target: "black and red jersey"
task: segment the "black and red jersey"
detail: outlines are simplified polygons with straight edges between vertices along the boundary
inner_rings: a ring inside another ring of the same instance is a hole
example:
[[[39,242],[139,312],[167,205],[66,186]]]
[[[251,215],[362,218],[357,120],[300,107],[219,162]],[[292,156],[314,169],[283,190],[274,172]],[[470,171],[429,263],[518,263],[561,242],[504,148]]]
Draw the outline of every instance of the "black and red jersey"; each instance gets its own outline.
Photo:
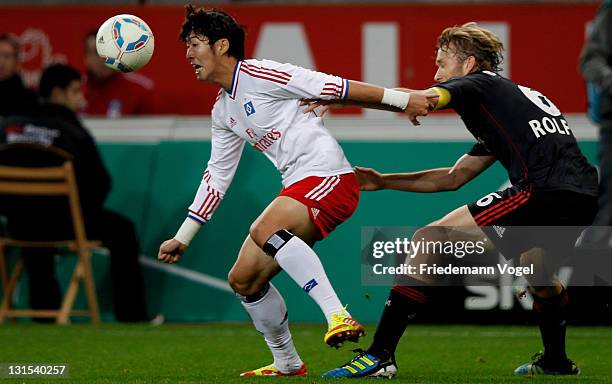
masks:
[[[480,71],[461,77],[451,79],[435,86],[448,90],[451,95],[450,103],[444,107],[454,109],[460,116],[467,128],[478,142],[469,153],[475,156],[494,155],[506,169],[513,184],[525,182],[538,190],[568,190],[595,196],[598,192],[598,181],[596,169],[589,163],[580,150],[567,121],[556,106],[546,96],[535,90],[517,84],[490,71]]]

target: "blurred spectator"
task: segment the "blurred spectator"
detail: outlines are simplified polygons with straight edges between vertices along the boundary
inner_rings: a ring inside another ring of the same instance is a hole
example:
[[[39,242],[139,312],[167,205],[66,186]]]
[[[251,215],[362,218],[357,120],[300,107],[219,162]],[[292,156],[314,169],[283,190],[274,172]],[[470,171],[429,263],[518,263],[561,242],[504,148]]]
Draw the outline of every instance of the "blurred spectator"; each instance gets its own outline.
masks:
[[[87,76],[85,84],[85,91],[86,105],[84,111],[87,116],[104,116],[113,118],[134,115],[155,115],[167,113],[167,109],[154,89],[154,82],[145,76],[135,73],[119,73],[104,65],[103,60],[97,55],[95,40],[97,32],[90,32],[87,36],[85,42],[85,61],[87,72]]]
[[[599,209],[593,225],[598,227],[589,229],[583,239],[583,244],[609,245],[612,222],[612,0],[608,0],[603,2],[594,19],[580,58],[580,68],[587,83],[590,107],[589,115],[592,120],[599,125],[599,132],[600,140],[598,152],[600,172],[599,197]]]
[[[0,125],[0,143],[34,143],[61,148],[74,156],[73,160],[88,238],[101,240],[110,252],[114,310],[118,321],[147,321],[142,272],[138,260],[139,246],[134,227],[131,221],[102,207],[111,187],[111,179],[98,151],[93,138],[75,114],[84,103],[80,73],[73,68],[63,64],[54,64],[44,70],[41,77],[39,89],[43,102],[34,115],[29,117],[9,116]],[[69,237],[71,226],[65,205],[52,200],[43,202],[45,215],[39,215],[40,209],[32,205],[33,212],[11,212],[11,204],[4,201],[1,209],[9,219],[9,229],[14,237],[26,239],[30,236],[36,239],[59,239]],[[30,305],[36,309],[59,308],[61,299],[60,289],[54,275],[53,249],[23,249],[26,254],[26,265],[30,277]],[[53,216],[53,223],[44,221]]]
[[[30,113],[32,109],[36,104],[37,100],[35,93],[24,86],[22,79],[19,73],[19,60],[20,46],[18,41],[14,36],[7,34],[0,34],[0,117],[11,115],[22,115]]]

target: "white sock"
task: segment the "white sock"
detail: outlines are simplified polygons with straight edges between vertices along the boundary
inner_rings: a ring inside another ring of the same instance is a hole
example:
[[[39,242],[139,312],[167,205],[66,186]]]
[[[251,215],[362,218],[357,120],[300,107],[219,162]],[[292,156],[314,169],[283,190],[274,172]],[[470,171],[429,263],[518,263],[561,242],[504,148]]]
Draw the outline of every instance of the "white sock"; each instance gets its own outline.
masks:
[[[270,283],[268,291],[262,298],[257,301],[250,303],[241,300],[242,304],[252,320],[257,330],[264,335],[265,340],[274,358],[274,366],[284,373],[288,373],[299,369],[303,363],[299,356],[293,343],[291,334],[289,330],[286,305],[282,297],[276,288]]]
[[[281,267],[303,290],[307,292],[310,296],[319,306],[325,315],[326,319],[330,323],[332,314],[343,311],[343,307],[340,301],[327,277],[323,266],[315,252],[302,240],[298,236],[294,236],[289,240],[276,252],[275,259]]]

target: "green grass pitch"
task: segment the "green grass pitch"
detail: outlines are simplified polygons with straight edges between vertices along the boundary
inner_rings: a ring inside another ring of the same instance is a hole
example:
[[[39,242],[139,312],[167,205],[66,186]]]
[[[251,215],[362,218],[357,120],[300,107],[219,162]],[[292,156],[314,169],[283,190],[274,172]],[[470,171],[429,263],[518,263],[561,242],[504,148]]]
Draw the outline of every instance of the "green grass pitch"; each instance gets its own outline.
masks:
[[[250,324],[224,324],[164,325],[160,326],[108,324],[97,326],[80,324],[62,327],[49,325],[21,324],[6,324],[0,327],[0,363],[69,363],[71,376],[67,379],[0,380],[0,383],[9,382],[59,383],[68,382],[91,383],[234,383],[271,382],[307,383],[330,382],[319,378],[323,372],[349,360],[353,355],[350,350],[353,346],[366,347],[375,329],[368,327],[369,335],[359,344],[350,343],[339,350],[332,349],[323,344],[324,325],[292,325],[294,339],[301,356],[308,365],[310,376],[306,378],[239,378],[239,372],[268,364],[271,359],[263,340]],[[533,383],[538,382],[571,383],[599,383],[612,382],[612,327],[571,327],[568,333],[568,352],[584,372],[578,378],[540,377],[529,379],[513,375],[512,370],[520,364],[528,361],[531,355],[541,347],[536,327],[512,326],[451,326],[445,325],[423,326],[410,326],[403,338],[397,355],[399,374],[394,383]],[[354,382],[372,382],[372,379],[361,379]]]

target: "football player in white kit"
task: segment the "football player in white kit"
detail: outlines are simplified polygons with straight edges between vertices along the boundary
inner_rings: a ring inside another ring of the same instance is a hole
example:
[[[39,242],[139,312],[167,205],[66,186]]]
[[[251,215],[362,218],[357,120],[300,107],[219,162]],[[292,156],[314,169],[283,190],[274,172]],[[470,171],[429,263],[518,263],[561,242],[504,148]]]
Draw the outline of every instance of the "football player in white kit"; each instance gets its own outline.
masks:
[[[405,111],[416,124],[416,116],[427,115],[429,104],[425,97],[383,88],[268,60],[244,59],[244,29],[228,14],[219,10],[208,10],[187,5],[185,18],[180,35],[187,47],[186,58],[194,68],[196,80],[214,83],[221,87],[212,112],[212,149],[209,162],[186,219],[174,237],[161,244],[157,259],[170,263],[177,262],[203,224],[209,220],[230,185],[246,142],[269,158],[282,175],[283,189],[251,226],[237,259],[228,276],[229,283],[239,297],[258,331],[262,333],[274,359],[273,364],[241,374],[245,376],[265,376],[306,375],[307,371],[294,346],[288,325],[286,307],[282,296],[269,281],[282,269],[320,306],[329,324],[323,341],[335,347],[347,340],[356,341],[364,332],[363,327],[351,317],[339,300],[318,257],[311,247],[352,215],[359,198],[359,187],[352,169],[341,148],[314,113],[303,114],[299,99],[342,99],[375,105],[385,109]]]

